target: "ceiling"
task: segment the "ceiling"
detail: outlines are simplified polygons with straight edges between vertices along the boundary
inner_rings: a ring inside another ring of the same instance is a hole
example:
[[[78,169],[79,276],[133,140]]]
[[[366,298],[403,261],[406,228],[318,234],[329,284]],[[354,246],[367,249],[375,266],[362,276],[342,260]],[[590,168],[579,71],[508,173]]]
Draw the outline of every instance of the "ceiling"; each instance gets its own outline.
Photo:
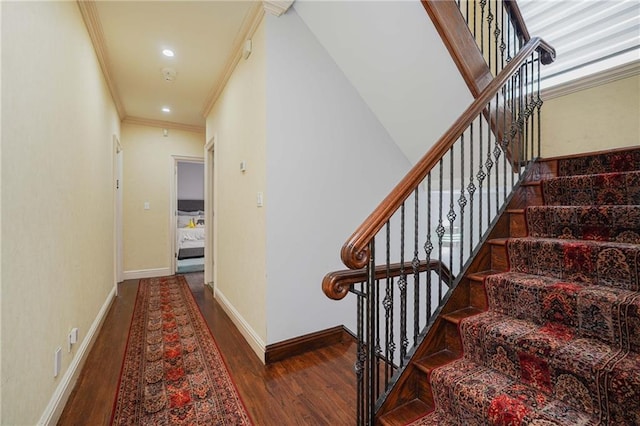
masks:
[[[204,115],[224,84],[227,71],[234,64],[233,59],[244,39],[253,18],[262,7],[260,2],[236,0],[232,1],[104,1],[78,2],[80,6],[121,118],[126,121],[165,125],[203,131],[205,122]],[[175,80],[167,82],[163,73],[164,68],[175,69]],[[175,52],[173,57],[165,57],[161,52],[167,48]],[[169,107],[171,112],[162,112],[163,107]]]
[[[293,1],[210,0],[200,1],[175,0],[171,1],[89,1],[78,2],[121,119],[131,122],[204,131],[205,117],[240,57],[242,45],[255,26],[263,10],[280,15]],[[605,61],[611,66],[640,60],[640,3],[636,0],[566,1],[518,0],[531,34],[541,36],[557,49],[557,61],[542,71],[549,78],[584,72],[578,64],[598,65]],[[170,67],[176,71],[175,81],[166,81],[162,71]],[[162,49],[174,50],[174,58],[163,56]],[[163,107],[171,108],[171,112],[162,112]]]

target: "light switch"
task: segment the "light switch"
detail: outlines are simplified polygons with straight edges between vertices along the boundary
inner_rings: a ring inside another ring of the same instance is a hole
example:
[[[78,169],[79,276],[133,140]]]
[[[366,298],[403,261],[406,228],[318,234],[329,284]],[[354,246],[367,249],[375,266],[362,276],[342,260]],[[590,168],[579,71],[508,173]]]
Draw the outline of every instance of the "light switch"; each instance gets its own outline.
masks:
[[[257,195],[257,205],[258,207],[262,207],[263,205],[263,192],[258,192]]]
[[[144,205],[144,210],[149,210],[150,208],[150,204],[149,202],[145,202]]]

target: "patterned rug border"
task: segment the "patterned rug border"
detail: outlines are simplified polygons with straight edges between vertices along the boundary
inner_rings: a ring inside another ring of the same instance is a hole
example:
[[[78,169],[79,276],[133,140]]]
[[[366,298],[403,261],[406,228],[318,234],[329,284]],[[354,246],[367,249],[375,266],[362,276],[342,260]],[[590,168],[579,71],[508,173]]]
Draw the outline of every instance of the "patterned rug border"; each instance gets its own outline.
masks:
[[[117,386],[113,401],[109,425],[113,425],[115,420],[116,410],[122,382],[124,369],[131,340],[131,335],[133,328],[136,311],[142,290],[143,282],[156,279],[176,278],[183,287],[186,287],[187,292],[198,314],[211,339],[229,379],[238,398],[237,399],[241,407],[244,411],[248,420],[249,425],[254,426],[255,424],[246,406],[237,386],[236,382],[230,373],[227,362],[221,351],[215,338],[190,288],[185,276],[181,274],[176,275],[139,279],[128,331],[127,334],[127,339],[124,351],[121,355],[122,359]]]

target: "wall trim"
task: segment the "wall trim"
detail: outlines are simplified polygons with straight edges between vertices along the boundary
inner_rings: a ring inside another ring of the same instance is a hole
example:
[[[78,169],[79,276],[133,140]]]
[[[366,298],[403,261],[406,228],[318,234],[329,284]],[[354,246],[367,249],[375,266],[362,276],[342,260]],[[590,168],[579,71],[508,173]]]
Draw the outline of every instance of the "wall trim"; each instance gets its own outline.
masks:
[[[217,287],[214,291],[214,296],[218,301],[220,305],[238,329],[252,349],[256,354],[262,363],[265,363],[265,351],[266,345],[253,329]]]
[[[265,353],[265,363],[268,364],[286,359],[303,353],[321,348],[348,340],[353,340],[353,335],[342,325],[308,334],[276,343],[267,345]]]
[[[76,383],[83,366],[94,343],[110,308],[116,296],[116,288],[112,287],[106,299],[74,356],[70,364],[53,394],[37,425],[55,425],[59,419],[71,393]]]
[[[108,56],[103,30],[101,25],[97,8],[94,1],[78,0],[77,4],[83,19],[95,51],[100,67],[121,121],[126,116],[126,112],[115,83],[110,71],[110,62]]]
[[[294,1],[295,0],[263,0],[263,5],[265,12],[266,12],[278,17],[285,13],[290,8]]]
[[[541,90],[541,96],[543,100],[547,100],[567,95],[579,91],[591,88],[640,74],[640,60],[638,60],[590,75],[551,87]]]
[[[264,8],[261,2],[256,2],[249,10],[243,22],[233,45],[232,52],[223,70],[217,79],[215,84],[206,98],[202,110],[202,116],[206,117],[212,109],[225,87],[241,57],[245,40],[249,39],[253,36],[264,16],[265,12]]]
[[[180,123],[161,120],[143,118],[139,117],[127,116],[122,119],[122,123],[127,124],[140,125],[152,127],[165,128],[180,130],[205,134],[205,127],[203,126],[193,125]]]
[[[172,275],[169,266],[165,268],[147,269],[139,270],[123,271],[123,280],[128,280],[148,278],[166,276]]]

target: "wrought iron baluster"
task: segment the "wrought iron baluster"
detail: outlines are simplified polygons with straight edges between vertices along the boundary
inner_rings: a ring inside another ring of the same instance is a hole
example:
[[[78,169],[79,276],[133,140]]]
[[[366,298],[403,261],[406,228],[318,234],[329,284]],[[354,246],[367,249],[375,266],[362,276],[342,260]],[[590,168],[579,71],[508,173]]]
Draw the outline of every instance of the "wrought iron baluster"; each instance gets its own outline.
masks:
[[[449,271],[453,271],[453,224],[457,216],[454,209],[454,163],[454,146],[452,145],[449,152],[450,162],[449,166],[450,170],[449,177],[449,210],[447,214],[447,218],[449,222]],[[452,285],[451,276],[449,276],[449,284],[450,289]]]
[[[503,189],[505,200],[507,195],[506,189],[507,187],[507,156],[509,145],[508,147],[507,126],[507,87],[505,84],[501,89],[503,100],[502,118],[503,124],[503,131],[501,143],[501,147],[504,155],[502,156],[503,160]]]
[[[535,98],[534,81],[534,53],[531,54],[530,77],[530,97],[529,112],[530,122],[531,130],[530,128],[531,138],[531,156],[530,158],[532,162],[535,158],[535,147],[534,140],[535,136],[534,125],[534,114],[536,106]]]
[[[489,225],[491,221],[491,172],[493,165],[491,149],[492,130],[491,121],[491,101],[487,105],[486,110],[489,111],[487,122],[487,154],[485,162],[486,172],[486,176],[487,203],[487,225]]]
[[[488,0],[482,0],[480,1],[481,9],[480,31],[480,42],[481,52],[484,56],[484,29],[485,13],[485,9],[487,1]]]
[[[407,283],[404,265],[404,251],[405,229],[405,204],[403,203],[401,207],[400,252],[400,275],[398,283],[401,299],[401,313],[400,311],[401,318],[400,331],[401,335],[400,350],[400,367],[404,366],[406,354],[407,354],[408,341],[407,334]]]
[[[419,323],[419,301],[420,289],[419,282],[420,284],[419,267],[420,263],[419,256],[419,226],[418,228],[419,220],[419,193],[417,187],[414,192],[414,255],[412,263],[414,278],[414,295],[413,299],[414,305],[414,321],[413,340],[413,344],[417,345],[420,326]]]
[[[385,358],[387,362],[385,364],[385,389],[388,387],[389,381],[393,372],[389,364],[393,362],[393,353],[394,349],[393,338],[393,281],[391,277],[390,266],[391,261],[390,254],[390,221],[387,221],[385,226],[386,232],[386,276],[385,297],[383,300],[383,306],[385,310]]]
[[[376,285],[375,272],[375,238],[369,243],[369,251],[370,255],[368,268],[367,295],[367,322],[366,326],[367,336],[367,345],[368,347],[366,364],[367,380],[367,417],[369,422],[372,422],[375,417],[375,411],[376,393],[377,385],[376,381],[377,375],[376,351],[374,343],[375,335],[376,310],[377,302],[375,299],[375,291],[373,287]]]
[[[438,237],[438,250],[439,272],[439,277],[443,276],[442,275],[442,254],[443,238],[445,231],[443,224],[443,214],[442,216],[443,208],[443,159],[441,158],[439,162],[439,187],[438,196],[439,200],[438,215],[438,225],[436,229],[436,233]],[[440,302],[442,299],[442,282],[439,278],[438,283],[438,301]]]
[[[501,13],[501,21],[500,19],[501,25],[501,41],[499,46],[500,50],[500,56],[501,58],[500,63],[501,61],[500,69],[504,68],[505,64],[505,50],[507,46],[505,42],[504,35],[506,25],[505,22],[505,6],[503,3],[501,9],[500,7]]]
[[[429,172],[427,176],[427,218],[426,222],[427,228],[427,234],[424,248],[427,262],[431,259],[431,254],[433,250],[433,245],[431,239],[431,172]],[[432,283],[431,272],[429,269],[426,276],[427,285],[426,294],[426,312],[427,318],[430,318],[432,313],[431,296],[431,287]]]
[[[365,283],[360,283],[360,293],[357,297],[357,357],[354,366],[354,370],[356,375],[357,393],[357,420],[358,424],[365,424],[366,416],[365,407],[366,405],[364,377],[366,354],[366,345],[364,339],[364,306],[364,293]]]
[[[467,200],[465,196],[465,177],[464,170],[465,166],[464,143],[464,133],[461,134],[460,141],[460,154],[461,158],[460,163],[461,164],[460,171],[460,182],[461,186],[460,191],[460,196],[458,200],[458,204],[460,208],[460,241],[459,245],[460,255],[460,264],[459,271],[462,271],[463,267],[464,259],[464,217],[465,207],[467,203]]]
[[[481,114],[479,124],[479,170],[476,175],[478,181],[479,203],[479,211],[478,218],[479,216],[478,236],[478,240],[482,240],[483,226],[483,182],[486,176],[483,169],[483,124],[484,118]]]
[[[540,93],[541,93],[541,88],[540,83],[541,85],[540,77],[541,79],[540,63],[541,61],[540,54],[538,54],[536,80],[537,78],[537,98],[536,102],[537,110],[537,127],[538,131],[537,134],[537,138],[538,156],[542,155],[541,154],[541,121],[540,111],[543,104]]]
[[[470,225],[469,240],[469,253],[473,253],[474,243],[473,245],[474,225],[473,214],[474,198],[474,194],[476,190],[476,187],[474,183],[474,158],[473,154],[474,144],[474,122],[472,121],[470,125],[470,154],[469,183],[467,187],[467,190],[469,194],[470,210],[470,220],[469,227]]]
[[[493,13],[491,10],[491,0],[487,1],[488,6],[487,11],[487,65],[489,65],[489,69],[491,72],[491,25],[493,22]],[[494,70],[494,76],[498,74],[497,70]]]
[[[501,154],[500,139],[500,134],[504,131],[504,127],[501,132],[499,127],[500,119],[500,112],[499,97],[497,92],[495,98],[495,107],[496,111],[495,116],[495,122],[496,130],[494,133],[494,147],[493,152],[495,168],[495,178],[496,204],[496,214],[499,209],[500,204],[499,197],[499,167],[500,163],[499,162]]]

